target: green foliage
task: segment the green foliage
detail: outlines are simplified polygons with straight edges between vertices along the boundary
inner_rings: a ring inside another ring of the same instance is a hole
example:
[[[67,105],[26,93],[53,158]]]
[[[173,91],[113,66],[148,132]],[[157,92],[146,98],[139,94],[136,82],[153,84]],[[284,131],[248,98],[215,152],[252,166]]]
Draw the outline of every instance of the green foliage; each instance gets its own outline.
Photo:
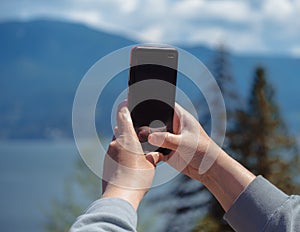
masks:
[[[208,211],[205,217],[201,218],[198,222],[194,228],[193,232],[203,232],[201,231],[210,232],[226,232],[233,231],[232,229],[224,219],[223,221],[224,211],[220,205],[215,198],[211,195],[210,198],[210,204],[208,207]]]
[[[71,184],[66,184],[65,189],[65,196],[63,200],[54,199],[52,202],[51,206],[51,210],[47,214],[47,221],[44,227],[46,232],[55,232],[68,231],[70,227],[75,220],[78,215],[83,211],[82,206],[75,201],[74,198],[73,191],[70,185]]]
[[[285,192],[289,194],[299,192],[299,185],[295,180],[299,175],[299,155],[295,139],[289,134],[285,124],[281,117],[278,105],[275,100],[275,92],[273,88],[266,78],[264,68],[258,67],[255,72],[252,89],[249,97],[247,109],[243,110],[240,109],[235,111],[235,121],[233,127],[229,129],[227,134],[229,143],[228,150],[234,157],[252,172],[257,175],[262,175]],[[233,231],[222,219],[224,212],[221,207],[213,197],[208,213],[196,226],[194,231]]]
[[[89,204],[100,196],[100,179],[90,171],[81,158],[79,158],[75,164],[75,172],[73,177],[66,180],[64,194],[62,199],[53,199],[50,210],[46,213],[47,217],[47,220],[44,227],[46,232],[57,232],[68,231],[70,227],[74,222],[78,216],[82,214]]]
[[[227,128],[223,149],[229,152],[230,150],[230,140],[228,132],[233,128],[235,124],[235,120],[234,116],[236,111],[241,104],[238,95],[238,93],[234,87],[234,81],[230,69],[229,57],[229,53],[224,45],[220,45],[214,58],[212,64],[212,72],[214,76],[223,95],[226,107],[227,124]],[[209,200],[210,204],[207,205],[208,212],[202,219],[198,221],[193,231],[202,231],[213,232],[220,231],[224,232],[228,231],[232,231],[231,227],[223,220],[224,211],[220,205],[214,197],[209,193]],[[222,120],[223,115],[219,114],[219,119]],[[222,134],[222,131],[218,132]]]
[[[299,175],[299,154],[295,138],[289,134],[286,126],[280,114],[279,106],[276,102],[274,89],[267,80],[264,69],[260,67],[255,70],[255,74],[248,107],[246,110],[239,110],[236,115],[236,125],[230,134],[230,147],[238,156],[238,160],[251,171],[257,175],[262,175],[288,194],[298,192],[299,188],[294,179]]]
[[[197,232],[199,231],[204,232],[221,231],[221,226],[219,221],[214,217],[213,217],[209,214],[208,214],[202,218],[198,224],[197,222],[197,224],[193,230],[193,232]]]

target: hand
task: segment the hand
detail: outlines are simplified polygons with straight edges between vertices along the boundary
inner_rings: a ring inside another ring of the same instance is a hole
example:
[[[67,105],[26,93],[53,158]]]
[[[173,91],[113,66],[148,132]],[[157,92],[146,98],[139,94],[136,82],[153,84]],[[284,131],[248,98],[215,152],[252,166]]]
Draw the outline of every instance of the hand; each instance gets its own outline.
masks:
[[[167,132],[159,132],[151,133],[148,138],[150,144],[166,148],[173,150],[170,154],[164,157],[164,161],[166,161],[177,170],[189,176],[202,182],[203,174],[209,169],[220,152],[222,151],[220,147],[213,142],[195,118],[180,106],[175,103],[175,111],[173,123],[173,128],[174,134]]]
[[[228,155],[216,144],[212,140],[206,133],[194,117],[177,104],[175,106],[176,115],[174,115],[173,128],[175,134],[164,132],[156,132],[149,135],[148,139],[151,144],[167,148],[174,150],[167,156],[163,159],[176,169],[191,177],[203,183],[217,199],[226,212],[230,208],[242,191],[255,179],[254,175],[233,159]]]
[[[115,130],[116,139],[110,143],[104,163],[103,180],[103,193],[102,197],[118,197],[126,200],[133,205],[136,210],[140,202],[148,190],[152,183],[153,177],[154,177],[156,164],[162,159],[162,153],[154,152],[144,155],[142,148],[135,131],[132,122],[129,111],[126,107],[122,107],[117,114],[117,127]]]

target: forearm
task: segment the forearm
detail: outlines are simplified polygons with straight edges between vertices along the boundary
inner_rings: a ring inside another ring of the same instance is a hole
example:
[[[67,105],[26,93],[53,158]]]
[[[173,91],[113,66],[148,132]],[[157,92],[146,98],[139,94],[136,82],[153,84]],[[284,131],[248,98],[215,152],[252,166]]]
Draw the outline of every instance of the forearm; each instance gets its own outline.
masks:
[[[253,174],[240,164],[220,149],[218,156],[214,163],[211,167],[205,174],[200,177],[201,181],[210,191],[214,195],[221,205],[226,212],[227,212],[237,198],[245,189],[255,178]]]

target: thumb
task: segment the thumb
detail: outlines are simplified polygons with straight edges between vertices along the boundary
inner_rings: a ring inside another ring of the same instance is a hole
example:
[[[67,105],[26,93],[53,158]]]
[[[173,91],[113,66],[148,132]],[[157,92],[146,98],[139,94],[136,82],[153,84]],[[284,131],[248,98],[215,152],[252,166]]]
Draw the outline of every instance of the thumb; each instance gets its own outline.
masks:
[[[168,132],[157,132],[150,134],[148,138],[149,143],[155,146],[157,146],[170,149],[172,150],[176,150],[180,143],[181,136],[180,135],[176,135]]]
[[[151,152],[147,154],[146,153],[145,157],[149,162],[153,164],[153,166],[156,166],[156,164],[163,160],[163,155],[161,153],[157,152]]]
[[[118,131],[119,135],[136,135],[135,132],[132,121],[130,114],[130,113],[127,107],[122,107],[117,114],[117,119]]]

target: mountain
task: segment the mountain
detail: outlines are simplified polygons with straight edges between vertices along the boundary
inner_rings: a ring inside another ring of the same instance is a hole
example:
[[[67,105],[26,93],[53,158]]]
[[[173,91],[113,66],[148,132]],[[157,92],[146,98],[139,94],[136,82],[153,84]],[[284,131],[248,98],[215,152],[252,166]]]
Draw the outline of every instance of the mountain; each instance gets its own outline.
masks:
[[[9,139],[68,138],[72,136],[71,118],[74,95],[82,77],[97,60],[111,52],[122,47],[136,44],[136,42],[122,37],[95,30],[82,25],[71,23],[47,20],[37,20],[26,22],[6,22],[0,23],[0,126],[0,139]],[[280,104],[289,125],[296,133],[300,130],[298,121],[300,117],[300,97],[297,93],[300,82],[300,59],[291,57],[273,57],[254,55],[245,55],[231,54],[230,60],[237,87],[243,97],[247,95],[255,66],[259,64],[266,67],[269,77],[277,90]],[[110,122],[110,114],[113,102],[120,92],[126,88],[127,82],[127,70],[114,78],[106,87],[99,100],[96,113],[97,121],[97,127],[106,135],[111,133],[110,123],[98,123],[102,122]],[[192,53],[209,67],[215,51],[203,46],[186,46],[182,48]],[[189,87],[186,83],[181,83],[183,90],[188,92]]]
[[[73,100],[77,86],[85,73],[98,59],[118,48],[124,47],[134,43],[134,42],[120,37],[93,30],[84,26],[75,24],[41,20],[42,21],[23,22],[10,22],[0,24],[1,43],[0,44],[0,105],[0,138],[45,138],[55,136],[72,137],[71,122],[71,113]]]

